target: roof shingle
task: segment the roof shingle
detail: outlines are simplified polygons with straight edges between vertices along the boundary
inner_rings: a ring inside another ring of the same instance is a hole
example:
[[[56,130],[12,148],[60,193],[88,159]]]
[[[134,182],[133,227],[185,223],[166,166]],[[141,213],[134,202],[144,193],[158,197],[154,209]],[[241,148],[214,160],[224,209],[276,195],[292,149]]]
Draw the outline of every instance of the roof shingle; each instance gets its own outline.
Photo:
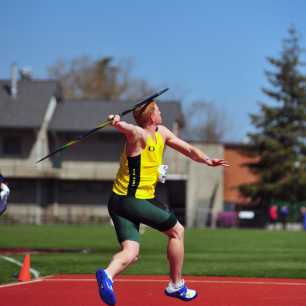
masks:
[[[50,100],[52,96],[56,96],[58,93],[58,84],[56,81],[48,80],[18,80],[18,90],[17,97],[13,98],[10,93],[10,80],[0,80],[0,127],[9,128],[39,128],[41,125]]]
[[[58,132],[82,132],[90,130],[106,120],[109,114],[117,114],[127,109],[132,108],[135,104],[135,102],[111,102],[91,100],[67,100],[57,106],[55,113],[49,126],[50,130]],[[158,104],[162,113],[163,124],[171,128],[173,127],[173,122],[178,121],[182,126],[183,122],[183,117],[180,105],[178,102],[169,102],[158,102]],[[135,122],[131,113],[123,118],[128,122],[135,123]],[[103,130],[106,131],[111,129],[109,127]]]

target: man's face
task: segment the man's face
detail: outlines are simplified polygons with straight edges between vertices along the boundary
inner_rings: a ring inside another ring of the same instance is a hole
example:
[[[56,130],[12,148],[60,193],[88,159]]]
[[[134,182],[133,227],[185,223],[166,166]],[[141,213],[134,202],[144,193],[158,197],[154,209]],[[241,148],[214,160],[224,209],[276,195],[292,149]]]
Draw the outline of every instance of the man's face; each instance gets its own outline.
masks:
[[[161,113],[159,107],[158,108],[157,104],[155,104],[153,113],[152,113],[151,117],[154,124],[161,124],[162,122]]]

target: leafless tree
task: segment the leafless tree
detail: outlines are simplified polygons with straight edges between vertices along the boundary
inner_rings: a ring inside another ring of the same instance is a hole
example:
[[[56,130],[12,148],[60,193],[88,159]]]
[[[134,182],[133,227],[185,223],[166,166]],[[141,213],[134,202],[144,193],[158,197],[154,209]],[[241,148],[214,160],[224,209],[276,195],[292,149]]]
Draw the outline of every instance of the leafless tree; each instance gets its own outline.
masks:
[[[187,137],[193,140],[199,141],[203,141],[213,143],[221,142],[224,138],[226,134],[228,124],[227,123],[226,116],[223,110],[218,108],[213,102],[201,101],[192,102],[185,112],[186,132]]]
[[[122,99],[134,99],[151,93],[154,89],[149,85],[147,81],[141,79],[133,78],[131,72],[133,66],[132,61],[128,59],[115,63],[112,57],[102,57],[96,60],[84,55],[70,60],[58,59],[56,63],[48,67],[48,73],[49,77],[59,80],[61,84],[63,92],[65,98],[80,99],[99,99],[109,101],[116,101]]]

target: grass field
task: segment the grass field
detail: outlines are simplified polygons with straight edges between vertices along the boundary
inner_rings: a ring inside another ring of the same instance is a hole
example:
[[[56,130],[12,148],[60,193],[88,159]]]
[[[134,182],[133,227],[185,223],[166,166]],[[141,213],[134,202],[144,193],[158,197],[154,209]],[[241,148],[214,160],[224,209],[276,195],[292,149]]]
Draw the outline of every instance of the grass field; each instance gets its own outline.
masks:
[[[194,275],[260,277],[306,278],[306,232],[300,232],[251,230],[238,230],[234,229],[224,230],[191,229],[186,231],[185,240],[185,258],[184,273]],[[84,225],[0,225],[0,248],[18,247],[27,248],[50,248],[65,249],[66,252],[53,253],[31,254],[31,261],[32,267],[40,272],[42,276],[66,273],[94,273],[96,268],[105,266],[118,246],[112,226]],[[141,237],[141,256],[137,264],[129,268],[126,274],[167,274],[168,269],[165,251],[167,239],[157,231],[147,230]],[[0,283],[16,281],[16,275],[19,271],[19,267],[0,258]],[[12,258],[22,261],[24,255],[10,254]]]

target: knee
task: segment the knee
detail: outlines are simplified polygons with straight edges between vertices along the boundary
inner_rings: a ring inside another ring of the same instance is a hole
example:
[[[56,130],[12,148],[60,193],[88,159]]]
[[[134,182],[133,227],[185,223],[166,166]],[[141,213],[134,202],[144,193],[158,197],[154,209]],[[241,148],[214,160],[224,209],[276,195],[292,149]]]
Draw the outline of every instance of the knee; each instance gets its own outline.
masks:
[[[121,244],[122,249],[121,251],[120,254],[119,252],[122,263],[124,266],[129,265],[136,262],[138,260],[139,256],[139,244],[138,242],[130,241],[126,241]]]
[[[167,234],[169,238],[173,238],[183,240],[184,236],[184,228],[178,221],[177,223],[173,228],[168,231],[167,230]]]
[[[139,253],[140,252],[136,251],[132,250],[134,251],[127,251],[127,253],[126,260],[128,265],[135,263],[137,260],[138,262],[139,257]]]
[[[182,239],[184,238],[184,231],[185,231],[183,226],[179,223],[178,224],[178,229],[176,231],[177,238]]]
[[[138,261],[139,259],[139,254],[135,255],[132,259],[131,257],[131,264],[132,264]]]

